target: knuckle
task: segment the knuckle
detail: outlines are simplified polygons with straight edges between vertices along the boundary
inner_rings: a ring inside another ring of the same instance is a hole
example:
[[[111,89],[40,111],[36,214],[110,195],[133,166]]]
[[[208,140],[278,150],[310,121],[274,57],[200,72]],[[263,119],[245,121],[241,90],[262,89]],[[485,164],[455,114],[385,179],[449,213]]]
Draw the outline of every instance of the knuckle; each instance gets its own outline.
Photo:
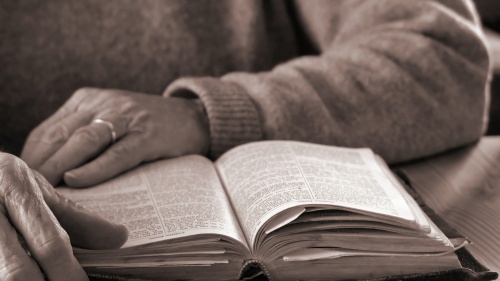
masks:
[[[73,93],[72,98],[80,99],[87,95],[92,93],[94,90],[93,88],[89,87],[83,87],[78,89]]]
[[[0,168],[6,167],[10,167],[12,165],[19,164],[17,163],[22,162],[19,158],[11,154],[7,153],[0,153]]]
[[[116,159],[121,159],[128,155],[132,152],[129,145],[123,144],[119,144],[121,145],[116,145],[113,149],[109,151],[111,158]]]
[[[99,157],[96,161],[97,167],[103,169],[107,167],[112,164],[120,163],[120,167],[124,168],[128,168],[132,167],[136,165],[137,156],[137,151],[133,150],[129,144],[125,143],[118,143],[111,149],[106,152],[106,157]]]
[[[115,90],[104,89],[91,87],[83,87],[78,89],[73,93],[72,98],[79,100],[83,99],[89,96],[101,95],[105,95],[108,96],[115,97],[117,93],[116,92]]]
[[[69,138],[71,134],[68,128],[64,125],[60,125],[60,126],[53,127],[46,131],[46,133],[42,135],[40,141],[51,144],[59,145],[65,143],[68,138]]]
[[[89,97],[89,95],[92,100],[99,91],[98,89],[89,87],[84,87],[76,90],[68,101],[68,107],[76,109],[76,111],[79,111],[82,105],[86,103],[86,101]]]
[[[30,194],[19,188],[18,189],[16,184],[12,184],[9,189],[5,191],[5,195],[4,199],[6,200],[6,205],[15,209],[19,210],[24,209],[25,211],[31,208],[35,208],[39,206],[39,198]],[[41,216],[37,215],[37,219]]]
[[[27,138],[27,143],[29,143],[31,141],[37,141],[39,139],[39,135],[44,131],[41,128],[41,126],[38,126],[30,132]]]
[[[139,122],[143,123],[147,122],[153,118],[153,114],[150,112],[146,110],[142,110],[136,114],[136,118]]]
[[[24,186],[23,182],[28,178],[27,172],[29,169],[25,163],[20,159],[13,155],[5,153],[0,153],[0,191],[4,194],[3,199],[8,198],[13,191],[19,190],[18,186]]]
[[[102,161],[101,166],[105,166],[111,162],[116,162],[114,163],[120,162],[122,169],[128,169],[133,167],[141,162],[145,157],[144,153],[140,152],[135,148],[134,143],[129,141],[130,142],[125,142],[117,144],[113,149],[109,150],[109,157],[106,161]]]
[[[60,264],[71,259],[73,254],[72,253],[72,249],[70,245],[70,241],[69,237],[66,232],[62,231],[62,232],[42,239],[36,243],[37,250],[33,251],[37,259],[44,262],[51,264]]]
[[[81,142],[96,145],[100,144],[102,142],[102,138],[98,131],[97,130],[93,130],[87,127],[84,127],[77,130],[74,135],[80,143]]]
[[[136,109],[138,104],[137,103],[132,97],[128,96],[121,96],[120,98],[120,102],[122,109],[124,112],[128,112]]]

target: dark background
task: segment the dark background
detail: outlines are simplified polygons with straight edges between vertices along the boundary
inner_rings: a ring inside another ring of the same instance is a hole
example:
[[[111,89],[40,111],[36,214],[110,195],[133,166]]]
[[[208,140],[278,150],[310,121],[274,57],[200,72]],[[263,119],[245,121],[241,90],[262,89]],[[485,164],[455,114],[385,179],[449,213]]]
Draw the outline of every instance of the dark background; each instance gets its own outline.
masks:
[[[500,33],[500,0],[475,0],[476,5],[481,16],[483,23],[485,27]],[[490,115],[489,113],[490,120],[487,133],[489,135],[500,135],[500,73],[494,74],[491,91],[491,100]]]

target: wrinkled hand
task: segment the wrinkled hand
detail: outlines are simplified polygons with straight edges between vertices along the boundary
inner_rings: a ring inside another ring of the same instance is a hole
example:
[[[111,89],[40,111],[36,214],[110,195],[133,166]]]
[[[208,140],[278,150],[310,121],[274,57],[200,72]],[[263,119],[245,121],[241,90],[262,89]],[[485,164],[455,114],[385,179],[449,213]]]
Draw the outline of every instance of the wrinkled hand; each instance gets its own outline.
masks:
[[[127,240],[127,231],[124,226],[111,223],[96,215],[91,214],[67,199],[58,194],[52,186],[39,174],[30,170],[22,160],[10,154],[0,153],[0,280],[24,280],[43,281],[42,271],[50,281],[77,280],[87,280],[87,276],[73,255],[70,240],[72,244],[83,248],[98,249],[118,248]],[[29,251],[29,256],[20,242],[18,235],[24,240]]]
[[[32,131],[24,147],[21,158],[32,168],[37,170],[46,177],[49,182],[55,186],[64,175],[64,180],[69,186],[82,187],[97,184],[133,167],[143,162],[189,154],[205,154],[208,149],[209,138],[207,121],[201,106],[189,99],[168,98],[119,90],[84,88],[79,90],[53,115]],[[111,122],[116,133],[117,140],[113,145],[110,129],[106,124],[92,123],[97,118]]]

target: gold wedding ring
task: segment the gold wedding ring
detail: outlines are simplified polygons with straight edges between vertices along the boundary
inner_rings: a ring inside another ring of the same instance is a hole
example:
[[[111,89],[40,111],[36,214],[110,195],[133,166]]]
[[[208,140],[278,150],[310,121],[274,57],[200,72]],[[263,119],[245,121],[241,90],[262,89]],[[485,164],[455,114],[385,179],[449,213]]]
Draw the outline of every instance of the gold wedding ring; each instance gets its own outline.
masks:
[[[111,143],[114,143],[116,140],[116,133],[114,127],[114,125],[110,122],[99,118],[95,118],[91,123],[101,124],[105,125],[109,129],[111,136]]]

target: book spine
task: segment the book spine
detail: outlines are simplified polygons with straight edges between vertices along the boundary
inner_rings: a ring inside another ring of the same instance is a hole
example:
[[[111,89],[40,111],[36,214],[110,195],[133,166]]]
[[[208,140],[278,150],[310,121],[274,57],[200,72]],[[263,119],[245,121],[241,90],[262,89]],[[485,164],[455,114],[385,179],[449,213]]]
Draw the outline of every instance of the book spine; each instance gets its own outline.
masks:
[[[240,271],[238,279],[243,281],[246,280],[251,280],[256,277],[262,274],[266,276],[269,281],[274,281],[267,268],[264,263],[258,260],[253,259],[251,260],[246,260],[243,264]]]

